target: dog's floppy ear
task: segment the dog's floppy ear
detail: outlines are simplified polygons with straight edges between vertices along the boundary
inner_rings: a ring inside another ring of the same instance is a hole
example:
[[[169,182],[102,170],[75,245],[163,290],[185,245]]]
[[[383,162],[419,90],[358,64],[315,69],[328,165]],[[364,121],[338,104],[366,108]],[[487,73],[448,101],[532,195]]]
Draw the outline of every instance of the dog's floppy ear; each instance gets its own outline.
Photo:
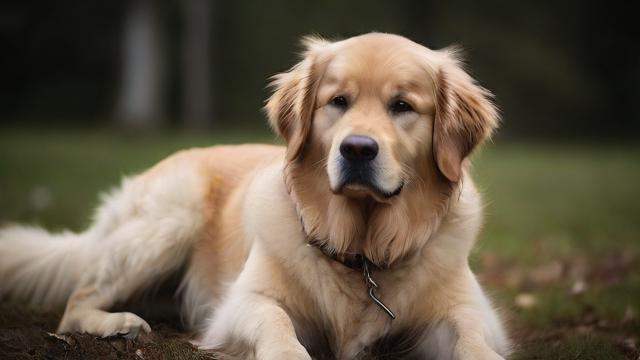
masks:
[[[492,95],[489,91],[477,84],[475,80],[464,71],[460,62],[456,57],[455,51],[445,50],[444,53],[447,59],[441,65],[436,76],[436,110],[434,123],[433,142],[435,161],[440,171],[449,181],[458,182],[462,174],[462,162],[473,150],[477,146],[490,136],[498,124],[498,112],[492,101]]]
[[[302,154],[305,143],[309,135],[315,106],[316,93],[327,61],[324,50],[331,43],[318,37],[305,37],[302,42],[305,48],[302,61],[295,65],[289,71],[273,76],[271,84],[274,90],[265,107],[270,125],[287,143],[287,159],[291,161],[299,158]]]

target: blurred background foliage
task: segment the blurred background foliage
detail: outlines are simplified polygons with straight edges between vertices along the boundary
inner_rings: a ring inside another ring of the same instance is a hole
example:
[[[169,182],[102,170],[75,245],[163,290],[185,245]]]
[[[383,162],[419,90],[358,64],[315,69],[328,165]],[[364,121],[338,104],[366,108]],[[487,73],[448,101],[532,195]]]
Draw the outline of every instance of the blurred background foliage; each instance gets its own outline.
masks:
[[[634,1],[483,1],[461,0],[442,2],[410,0],[387,1],[331,0],[314,2],[283,0],[266,1],[162,0],[41,2],[9,0],[2,5],[0,25],[3,46],[0,118],[6,123],[34,123],[153,128],[157,127],[239,129],[248,127],[265,130],[260,109],[266,96],[267,77],[294,64],[300,36],[312,33],[338,39],[369,31],[398,32],[434,49],[456,44],[464,48],[470,71],[496,95],[505,120],[501,136],[539,138],[636,138],[640,125],[637,101],[640,97],[640,43],[636,35],[638,7]],[[149,102],[123,109],[123,97],[130,98],[135,89],[153,93]],[[137,35],[141,42],[128,46]],[[141,81],[130,80],[138,75]]]

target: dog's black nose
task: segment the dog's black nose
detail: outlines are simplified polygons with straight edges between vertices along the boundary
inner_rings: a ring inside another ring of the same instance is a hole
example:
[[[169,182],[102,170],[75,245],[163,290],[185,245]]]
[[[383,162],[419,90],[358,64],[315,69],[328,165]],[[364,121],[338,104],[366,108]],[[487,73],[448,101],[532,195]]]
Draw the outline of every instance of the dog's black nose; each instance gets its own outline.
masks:
[[[371,137],[359,135],[350,135],[343,140],[340,146],[340,152],[345,159],[352,161],[371,161],[377,156],[379,148],[377,142],[373,139]]]

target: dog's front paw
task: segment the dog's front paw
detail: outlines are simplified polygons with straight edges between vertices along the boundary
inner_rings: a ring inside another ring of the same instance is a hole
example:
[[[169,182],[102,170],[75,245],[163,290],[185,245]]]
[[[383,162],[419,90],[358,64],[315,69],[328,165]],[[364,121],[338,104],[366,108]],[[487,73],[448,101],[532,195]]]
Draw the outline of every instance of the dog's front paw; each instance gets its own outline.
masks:
[[[274,353],[264,357],[258,358],[261,360],[279,360],[283,359],[292,360],[313,360],[307,352],[291,351],[283,351],[281,352]]]
[[[141,330],[147,333],[151,331],[149,324],[137,315],[128,312],[110,313],[99,311],[88,311],[64,317],[56,333],[67,333],[76,332],[87,333],[98,336],[103,337],[122,335],[128,338],[136,338],[139,334]]]
[[[490,349],[485,349],[480,351],[472,352],[457,352],[453,359],[460,360],[506,360],[494,351]]]
[[[151,332],[151,327],[144,319],[132,313],[127,312],[108,314],[116,317],[113,319],[114,325],[106,329],[103,336],[122,335],[128,338],[135,338],[139,335],[140,331],[147,333]]]
[[[465,346],[459,343],[455,348],[454,359],[459,360],[505,360],[504,358],[493,350],[486,344],[481,345],[469,346]]]
[[[278,360],[282,359],[301,360],[310,360],[312,359],[306,350],[301,344],[297,346],[285,349],[271,349],[267,351],[263,351],[257,358],[259,360]]]

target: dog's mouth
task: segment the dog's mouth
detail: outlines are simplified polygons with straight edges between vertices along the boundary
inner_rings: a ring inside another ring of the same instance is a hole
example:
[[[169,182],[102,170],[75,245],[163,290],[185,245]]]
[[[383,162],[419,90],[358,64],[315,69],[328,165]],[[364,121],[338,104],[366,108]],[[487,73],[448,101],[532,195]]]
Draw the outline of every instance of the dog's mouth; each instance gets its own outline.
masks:
[[[404,187],[404,182],[401,182],[399,186],[392,191],[386,191],[374,185],[360,181],[354,181],[356,182],[344,183],[336,189],[331,189],[334,194],[341,195],[352,198],[361,198],[372,197],[376,202],[385,203],[389,203],[391,199],[400,194]]]
[[[405,184],[404,180],[400,179],[399,184],[391,189],[391,186],[380,184],[378,171],[375,165],[369,162],[365,163],[354,163],[341,159],[336,183],[332,183],[331,190],[334,194],[356,199],[371,198],[375,201],[381,203],[390,203],[392,199],[401,193]]]

